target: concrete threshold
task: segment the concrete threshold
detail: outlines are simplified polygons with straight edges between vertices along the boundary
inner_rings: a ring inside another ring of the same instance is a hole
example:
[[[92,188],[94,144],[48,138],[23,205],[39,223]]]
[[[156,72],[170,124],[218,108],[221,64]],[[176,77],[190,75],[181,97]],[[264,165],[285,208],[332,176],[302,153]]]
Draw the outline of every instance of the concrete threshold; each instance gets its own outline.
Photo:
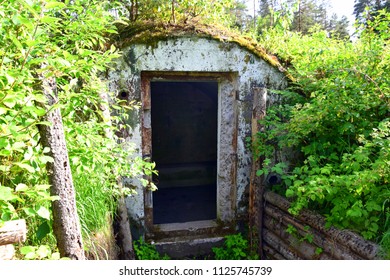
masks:
[[[166,254],[173,259],[198,259],[206,256],[212,253],[212,247],[218,247],[223,245],[224,237],[216,237],[194,236],[186,236],[188,237],[173,238],[169,238],[160,240],[154,244],[157,250],[161,254]]]
[[[212,247],[218,247],[222,245],[224,240],[225,231],[215,231],[218,226],[217,221],[211,220],[205,220],[201,221],[195,221],[183,223],[175,223],[154,225],[154,229],[160,233],[158,237],[156,235],[147,241],[155,245],[157,250],[161,254],[167,254],[173,259],[197,259],[212,254]]]
[[[183,231],[185,230],[190,232],[198,229],[202,229],[213,228],[217,227],[217,223],[213,220],[205,220],[201,221],[194,221],[182,223],[174,223],[162,224],[154,225],[158,230],[166,232],[175,231]]]

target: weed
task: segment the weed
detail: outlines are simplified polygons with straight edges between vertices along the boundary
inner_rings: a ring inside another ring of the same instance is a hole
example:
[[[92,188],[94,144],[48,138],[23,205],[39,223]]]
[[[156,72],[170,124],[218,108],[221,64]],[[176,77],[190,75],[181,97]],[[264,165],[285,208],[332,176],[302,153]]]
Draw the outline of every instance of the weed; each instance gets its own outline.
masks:
[[[134,249],[136,256],[137,260],[169,260],[170,258],[168,255],[164,254],[165,255],[160,255],[160,254],[156,249],[156,247],[152,244],[146,243],[142,237],[140,239],[133,242]]]
[[[223,247],[216,247],[212,248],[213,253],[214,252],[216,260],[242,260],[255,259],[259,259],[258,255],[252,252],[250,252],[249,243],[240,233],[233,235],[229,235],[225,237],[225,241]]]

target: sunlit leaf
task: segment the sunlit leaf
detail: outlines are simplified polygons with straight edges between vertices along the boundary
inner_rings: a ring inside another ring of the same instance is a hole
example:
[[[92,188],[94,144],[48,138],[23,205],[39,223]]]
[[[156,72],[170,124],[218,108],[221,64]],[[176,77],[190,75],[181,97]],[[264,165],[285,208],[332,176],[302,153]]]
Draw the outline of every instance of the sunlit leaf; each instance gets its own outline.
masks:
[[[45,6],[46,9],[60,8],[64,8],[66,7],[65,3],[61,2],[53,1],[51,2],[47,2]]]
[[[38,215],[43,218],[47,220],[50,220],[50,212],[46,207],[42,206],[41,205],[37,212]]]
[[[28,186],[25,184],[20,183],[16,186],[15,191],[16,192],[22,192],[28,190]]]
[[[27,170],[28,172],[33,173],[36,171],[35,168],[30,165],[24,163],[16,162],[17,163],[13,163],[23,169]]]
[[[18,198],[18,196],[17,196],[12,193],[12,189],[8,187],[0,186],[0,200],[7,201],[12,201]]]

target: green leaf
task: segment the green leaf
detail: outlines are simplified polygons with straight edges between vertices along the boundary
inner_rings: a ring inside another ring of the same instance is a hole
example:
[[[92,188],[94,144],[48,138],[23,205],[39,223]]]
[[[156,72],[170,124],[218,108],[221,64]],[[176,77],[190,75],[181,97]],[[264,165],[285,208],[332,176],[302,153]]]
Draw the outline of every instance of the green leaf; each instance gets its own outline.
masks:
[[[12,146],[12,148],[19,151],[23,151],[23,147],[24,148],[26,147],[26,143],[22,142],[15,142]]]
[[[13,108],[16,105],[17,101],[15,97],[13,96],[6,96],[3,101],[3,104],[9,108]]]
[[[347,209],[346,215],[350,217],[361,217],[362,215],[362,211],[359,209],[349,209],[348,211]]]
[[[320,255],[323,251],[323,249],[319,247],[317,247],[315,251],[316,256],[317,255]]]
[[[42,206],[41,205],[37,212],[38,215],[43,218],[47,220],[50,220],[50,212],[46,207]]]
[[[4,148],[8,146],[9,144],[9,140],[6,138],[0,138],[0,148]]]
[[[0,186],[0,200],[7,201],[12,201],[18,199],[18,196],[17,196],[12,193],[12,189],[8,187]]]
[[[20,248],[20,253],[24,255],[26,255],[30,253],[35,253],[36,249],[34,246],[24,246]]]
[[[50,188],[52,186],[48,184],[38,184],[40,185],[35,185],[35,189],[38,190],[46,190]]]
[[[32,99],[38,102],[43,103],[47,102],[47,98],[42,94],[34,94],[33,98]]]
[[[46,3],[45,8],[48,9],[61,8],[65,8],[66,6],[65,4],[61,2],[57,2],[53,1],[54,2],[50,2]]]
[[[0,107],[0,115],[3,115],[7,113],[8,109],[3,107]]]
[[[10,84],[10,85],[14,83],[15,82],[15,78],[9,75],[10,74],[5,74],[5,76],[7,80],[8,84]]]
[[[24,56],[24,49],[21,43],[16,37],[12,36],[10,36],[10,38],[15,45],[22,53]],[[14,78],[12,82],[9,82],[9,84],[12,84],[15,79]],[[8,81],[8,76],[7,79]]]
[[[15,189],[15,192],[22,192],[28,190],[28,186],[25,184],[20,183],[20,184],[17,185]]]
[[[257,170],[256,172],[256,176],[262,176],[264,173],[264,171],[262,170]]]
[[[379,228],[378,224],[376,223],[371,223],[369,229],[369,230],[373,232],[377,232]]]
[[[293,190],[289,189],[287,189],[286,192],[286,197],[292,197],[296,194],[295,193]]]
[[[366,207],[368,211],[381,211],[382,209],[381,205],[380,205],[374,201],[369,201],[366,203]]]
[[[49,162],[53,163],[54,161],[54,159],[52,157],[48,156],[40,156],[39,159],[42,164],[47,164],[45,163]]]
[[[44,23],[49,23],[47,24],[55,23],[59,22],[60,19],[55,17],[45,16],[44,17],[43,16],[41,20],[43,24]]]
[[[1,214],[1,220],[3,221],[7,221],[11,220],[11,214],[7,212],[6,214],[5,212]]]
[[[39,16],[36,10],[34,10],[33,5],[34,3],[30,1],[22,0],[18,0],[18,2],[22,3],[24,8],[28,9],[33,15],[36,18],[40,17]],[[36,6],[39,7],[41,6]]]
[[[41,245],[36,252],[36,253],[40,259],[43,259],[48,257],[49,255],[50,257],[51,252],[50,248],[46,245]]]
[[[48,223],[48,221],[44,221],[38,228],[36,232],[37,239],[40,241],[50,233],[50,227]]]
[[[61,258],[60,253],[58,252],[56,252],[52,254],[50,259],[53,260],[60,260]]]
[[[32,217],[36,216],[37,213],[36,213],[35,209],[34,209],[30,207],[26,207],[28,208],[23,208],[23,210],[28,216]]]
[[[30,252],[25,255],[25,259],[31,260],[36,258],[37,256],[36,252],[34,251],[35,252]]]
[[[22,163],[16,162],[18,163],[13,163],[23,169],[27,170],[29,173],[33,173],[35,172],[35,168],[30,165],[23,163]]]

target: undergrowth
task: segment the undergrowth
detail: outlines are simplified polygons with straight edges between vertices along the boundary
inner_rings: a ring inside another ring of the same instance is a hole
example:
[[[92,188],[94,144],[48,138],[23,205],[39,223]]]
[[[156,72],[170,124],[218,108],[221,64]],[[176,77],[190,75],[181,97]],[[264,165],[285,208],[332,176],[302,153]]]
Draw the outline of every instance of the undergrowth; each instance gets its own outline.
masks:
[[[273,93],[280,102],[268,107],[267,116],[261,123],[267,130],[258,137],[258,143],[255,143],[255,154],[264,158],[264,167],[258,171],[258,175],[268,174],[272,172],[279,173],[283,179],[278,189],[293,202],[290,212],[297,214],[301,209],[310,208],[326,216],[328,225],[349,229],[357,232],[365,238],[380,244],[388,258],[390,254],[389,232],[390,198],[390,86],[389,49],[387,45],[390,35],[388,31],[390,14],[383,11],[375,17],[368,19],[364,25],[358,27],[359,37],[353,42],[330,38],[326,32],[314,28],[308,36],[287,31],[289,30],[265,32],[260,40],[276,51],[279,56],[290,65],[289,71],[297,79],[287,91]],[[293,150],[295,154],[289,161],[289,165],[279,158],[281,154],[285,156]]]
[[[115,239],[112,228],[115,210],[116,208],[116,199],[107,182],[102,181],[99,177],[91,177],[86,174],[77,174],[73,177],[76,191],[76,199],[78,214],[80,218],[83,240],[85,244],[85,250],[89,258],[98,259],[116,259],[116,250]]]
[[[225,236],[225,240],[222,247],[216,247],[212,248],[216,260],[255,260],[260,259],[256,252],[251,252],[248,240],[243,237],[241,233],[237,233],[239,234],[229,235]]]
[[[152,244],[145,242],[145,241],[141,236],[141,238],[133,242],[134,251],[136,256],[136,259],[141,260],[168,260],[171,258],[166,254],[162,255],[157,251],[155,246]]]

